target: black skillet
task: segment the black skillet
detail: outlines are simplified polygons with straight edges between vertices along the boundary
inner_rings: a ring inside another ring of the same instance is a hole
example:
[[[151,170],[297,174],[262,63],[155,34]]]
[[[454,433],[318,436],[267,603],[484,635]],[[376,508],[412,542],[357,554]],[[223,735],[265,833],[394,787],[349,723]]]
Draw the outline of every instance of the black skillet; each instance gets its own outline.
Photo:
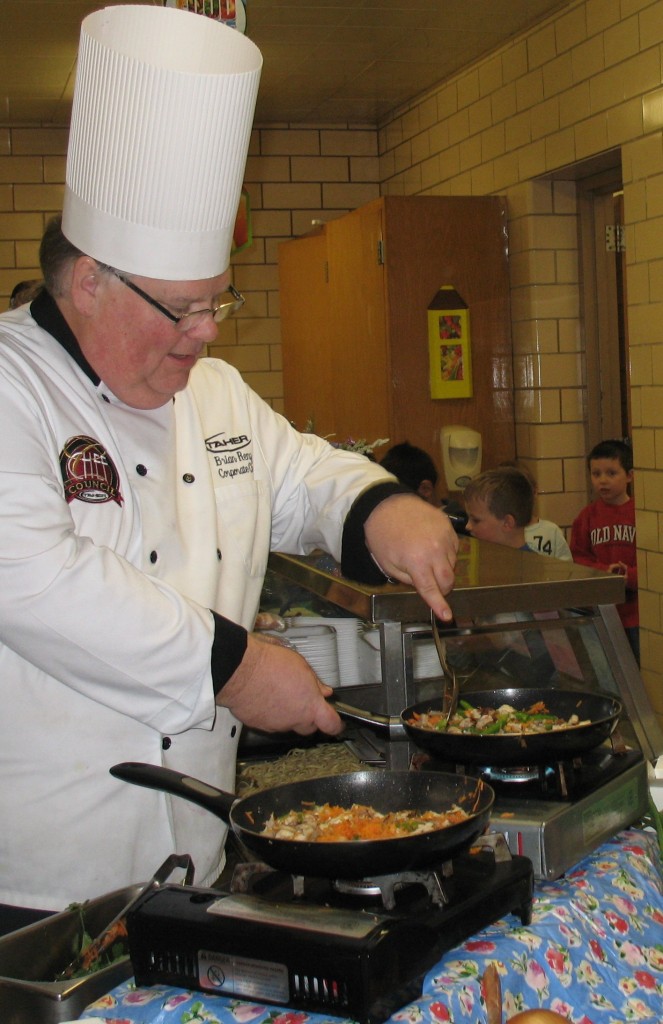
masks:
[[[183,797],[210,811],[229,823],[238,839],[264,862],[273,867],[293,874],[333,878],[357,879],[428,867],[441,863],[468,848],[487,826],[494,799],[494,791],[483,782],[465,776],[445,773],[369,770],[284,784],[240,798],[179,772],[149,764],[126,762],[111,767],[110,774],[122,780]],[[338,805],[348,807],[355,803],[368,805],[384,813],[407,809],[449,811],[455,804],[467,812],[469,818],[446,828],[418,835],[386,840],[320,843],[274,839],[260,834],[269,817],[300,808],[305,803]]]
[[[576,713],[586,724],[553,732],[506,735],[474,734],[458,734],[427,729],[411,721],[416,714],[442,711],[442,699],[425,701],[406,708],[395,721],[416,744],[442,760],[463,766],[495,767],[550,764],[580,756],[598,746],[612,735],[622,711],[622,703],[609,694],[572,691],[552,688],[508,688],[460,693],[461,699],[474,706],[495,709],[506,703],[523,712],[540,700],[552,714],[565,719]],[[333,706],[344,719],[388,729],[394,734],[393,723],[387,716],[371,714],[335,701]]]

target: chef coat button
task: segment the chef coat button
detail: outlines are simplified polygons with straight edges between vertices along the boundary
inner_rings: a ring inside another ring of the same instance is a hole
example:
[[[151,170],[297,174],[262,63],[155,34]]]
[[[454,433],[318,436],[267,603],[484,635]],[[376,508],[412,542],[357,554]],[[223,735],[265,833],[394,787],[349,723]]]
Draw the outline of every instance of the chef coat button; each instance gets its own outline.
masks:
[[[185,473],[182,478],[185,483],[192,483],[196,480],[195,479],[194,475],[190,473]]]
[[[216,554],[217,554],[217,558],[219,561],[222,560],[222,554],[220,550],[221,549],[217,549]]]
[[[230,734],[231,738],[234,738],[237,732],[237,727],[233,724]]]
[[[167,750],[171,747],[172,741],[170,737],[167,736],[162,738],[162,748],[163,750]]]
[[[102,400],[109,404],[110,404],[110,399],[106,394],[102,394]]]
[[[146,466],[142,464],[138,464],[136,467],[136,472],[141,476],[146,476],[148,471],[147,470]]]
[[[154,564],[157,562],[158,558],[157,552],[153,550],[150,554],[149,558],[151,563]]]

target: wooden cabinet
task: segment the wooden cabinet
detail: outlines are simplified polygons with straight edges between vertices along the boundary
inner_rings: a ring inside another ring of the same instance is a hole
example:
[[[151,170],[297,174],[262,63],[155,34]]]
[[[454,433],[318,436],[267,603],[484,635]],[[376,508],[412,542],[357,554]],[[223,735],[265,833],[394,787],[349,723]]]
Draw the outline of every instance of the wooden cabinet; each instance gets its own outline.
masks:
[[[442,425],[459,424],[479,430],[483,436],[484,469],[515,455],[506,211],[506,201],[499,197],[384,197],[329,223],[315,233],[279,245],[279,265],[285,412],[300,429],[311,419],[316,433],[339,439],[388,437],[391,444],[406,440],[431,452],[443,479],[439,436]],[[442,285],[452,285],[469,306],[472,354],[473,396],[461,399],[431,399],[429,377],[428,306]]]

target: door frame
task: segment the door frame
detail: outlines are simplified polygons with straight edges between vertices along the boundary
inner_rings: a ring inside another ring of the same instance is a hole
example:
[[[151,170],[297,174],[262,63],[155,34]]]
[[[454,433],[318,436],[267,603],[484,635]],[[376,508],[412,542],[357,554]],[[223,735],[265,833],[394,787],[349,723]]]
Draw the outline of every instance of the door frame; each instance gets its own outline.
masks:
[[[626,437],[631,435],[630,381],[629,369],[625,263],[623,244],[623,196],[621,166],[616,166],[577,181],[581,311],[584,339],[587,406],[586,413],[588,450],[600,440],[610,437]],[[608,250],[606,230],[615,226],[615,250]]]

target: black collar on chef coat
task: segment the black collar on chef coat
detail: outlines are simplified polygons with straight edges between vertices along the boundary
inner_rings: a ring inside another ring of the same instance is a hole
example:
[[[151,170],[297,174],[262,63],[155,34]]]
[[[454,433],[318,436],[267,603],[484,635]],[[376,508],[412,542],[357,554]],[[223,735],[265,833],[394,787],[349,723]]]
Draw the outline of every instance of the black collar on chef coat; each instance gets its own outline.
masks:
[[[93,369],[83,354],[78,342],[56,303],[44,287],[30,305],[30,311],[37,324],[53,337],[67,352],[97,388],[100,383],[100,378]]]

